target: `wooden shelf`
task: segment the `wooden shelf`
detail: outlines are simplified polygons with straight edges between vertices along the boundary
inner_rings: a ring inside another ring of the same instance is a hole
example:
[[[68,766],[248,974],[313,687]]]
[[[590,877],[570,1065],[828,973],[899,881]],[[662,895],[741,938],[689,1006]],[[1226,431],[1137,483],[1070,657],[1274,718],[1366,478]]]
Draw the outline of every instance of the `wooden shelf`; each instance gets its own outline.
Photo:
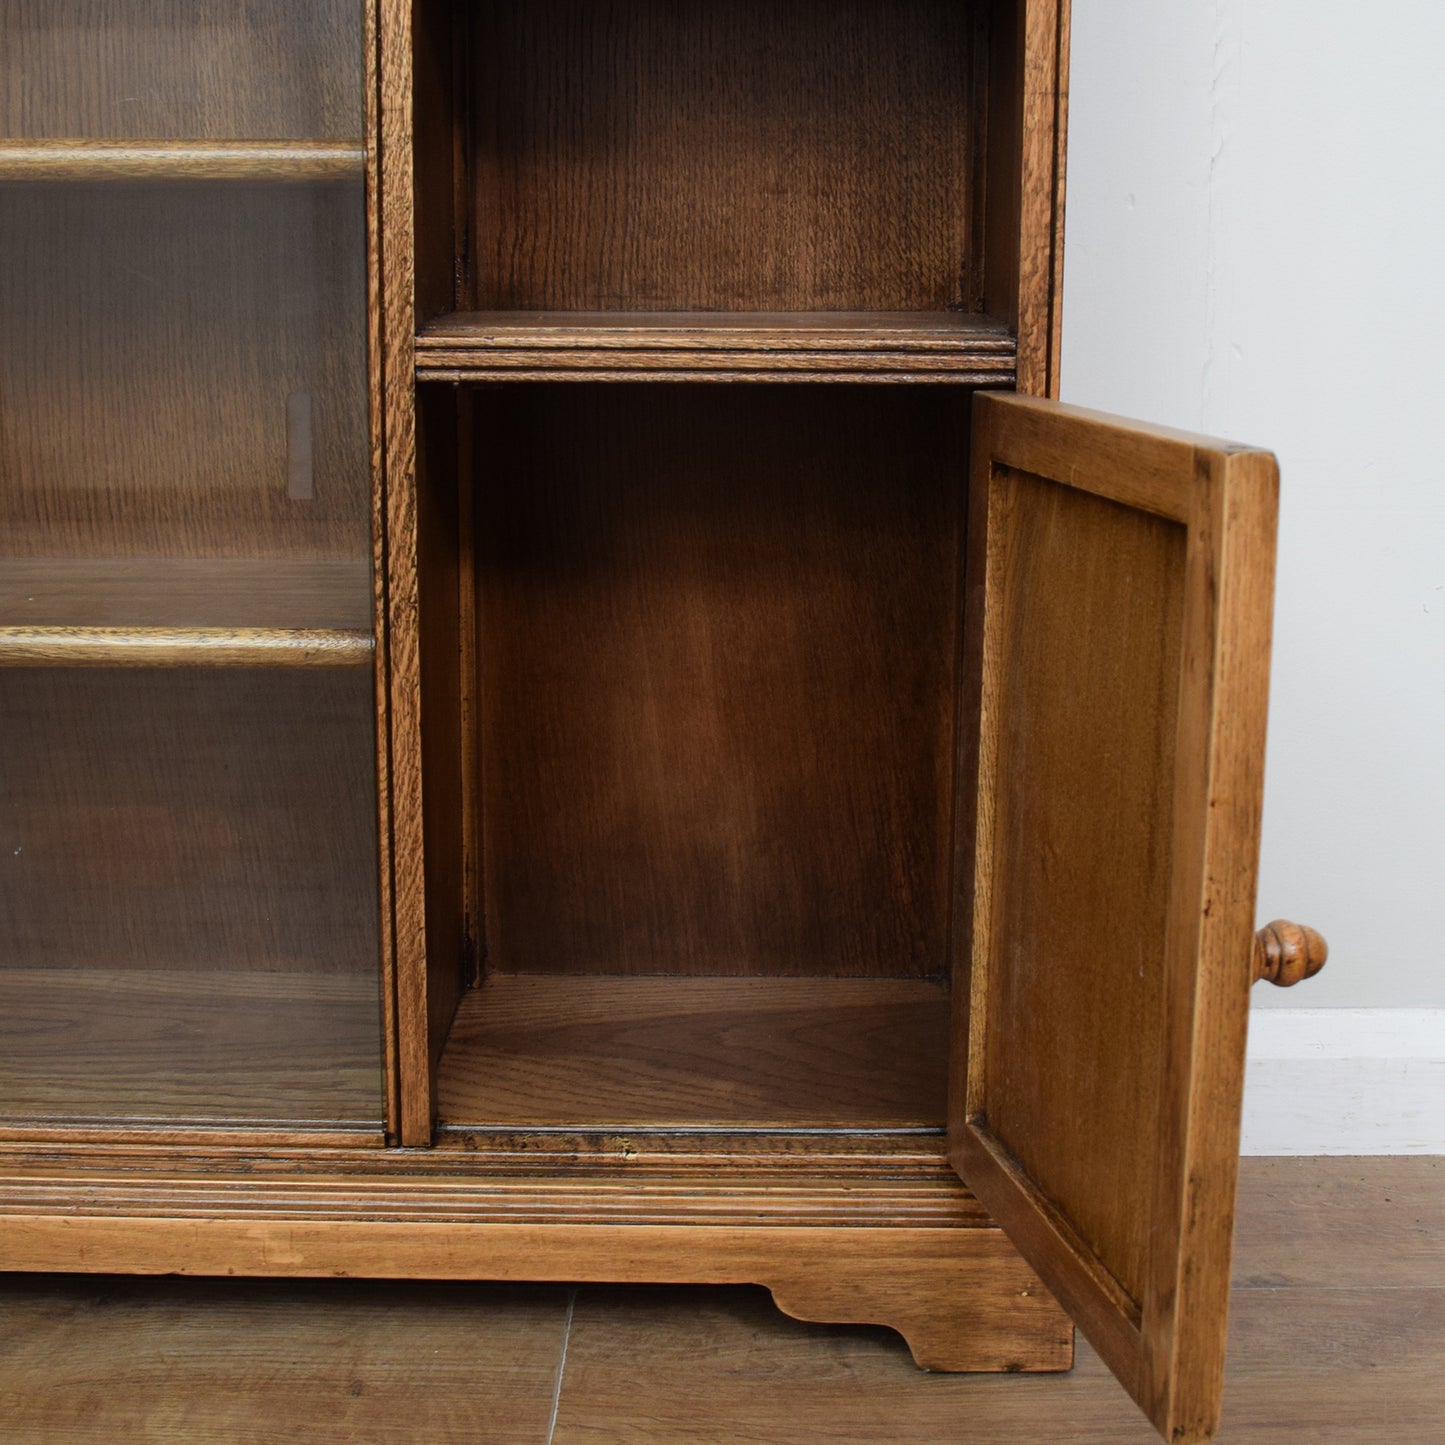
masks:
[[[372,657],[370,565],[366,560],[12,558],[0,560],[0,664],[36,666],[366,666]]]
[[[444,1052],[439,1075],[439,1124],[444,1132],[496,1128],[764,1129],[769,1130],[935,1130],[944,1127],[949,998],[945,985],[911,980],[494,975],[463,999]]]
[[[367,633],[312,629],[292,629],[26,628],[0,628],[0,666],[61,667],[90,666],[129,667],[341,667],[370,665],[374,650],[373,638]]]
[[[992,318],[954,313],[466,312],[439,317],[423,328],[416,341],[416,375],[422,381],[542,380],[865,381],[948,381],[1004,387],[1014,383],[1018,343],[1006,324]]]
[[[164,181],[306,183],[360,180],[364,174],[365,154],[362,142],[328,141],[132,141],[56,139],[52,140],[0,140],[0,180],[46,182],[125,182]]]
[[[224,1123],[240,1126],[311,1122],[338,1127],[380,1127],[382,1104],[380,1001],[375,977],[217,970],[203,972],[92,967],[71,969],[0,969],[0,1118],[9,1121]]]

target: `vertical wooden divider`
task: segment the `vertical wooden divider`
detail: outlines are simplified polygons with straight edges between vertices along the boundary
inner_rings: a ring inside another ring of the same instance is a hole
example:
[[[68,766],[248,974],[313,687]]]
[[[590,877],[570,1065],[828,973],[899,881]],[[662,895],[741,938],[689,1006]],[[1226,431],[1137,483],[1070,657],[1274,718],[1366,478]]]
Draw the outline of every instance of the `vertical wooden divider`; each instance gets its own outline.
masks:
[[[382,298],[382,206],[380,164],[380,85],[379,14],[376,4],[367,4],[365,15],[365,177],[367,225],[368,373],[373,589],[374,670],[377,741],[378,850],[382,1011],[385,1081],[385,1132],[389,1142],[400,1138],[400,1078],[392,864],[390,713],[388,651],[386,512],[384,345]]]
[[[411,105],[412,85],[412,0],[381,0],[379,40],[379,121],[381,232],[382,398],[385,418],[386,648],[389,717],[393,940],[396,1040],[397,1137],[403,1145],[426,1145],[431,1139],[434,1085],[428,1023],[425,875],[422,821],[421,697],[416,477],[417,447],[414,360],[415,305],[414,206]]]
[[[1025,0],[1020,9],[1023,54],[1021,103],[1022,109],[1018,235],[1017,321],[1018,331],[1017,388],[1018,394],[1058,398],[1064,223],[1065,151],[1067,119],[1070,11],[1066,0]]]

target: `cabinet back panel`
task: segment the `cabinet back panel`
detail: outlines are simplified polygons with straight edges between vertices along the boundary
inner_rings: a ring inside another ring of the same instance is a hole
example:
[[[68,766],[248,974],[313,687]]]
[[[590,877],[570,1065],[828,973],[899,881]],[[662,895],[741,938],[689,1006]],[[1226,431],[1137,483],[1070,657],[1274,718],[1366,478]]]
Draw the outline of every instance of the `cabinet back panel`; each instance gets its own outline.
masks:
[[[488,966],[505,972],[922,977],[945,975],[959,533],[966,476],[968,393],[960,390],[566,385],[489,388],[476,396],[476,490],[483,882]]]
[[[370,495],[366,377],[364,198],[360,186],[275,187],[228,184],[171,186],[7,186],[0,218],[0,525],[10,555],[176,556],[368,556]],[[288,409],[294,396],[303,398],[310,429],[310,465],[301,487],[290,463]]]
[[[362,129],[363,0],[99,0],[4,0],[0,5],[0,136],[27,138],[164,139],[287,139],[360,137]]]
[[[486,310],[941,310],[973,303],[975,145],[981,138],[983,6],[947,0],[730,0],[705,5],[681,0],[502,0],[474,7],[472,96],[474,308]]]

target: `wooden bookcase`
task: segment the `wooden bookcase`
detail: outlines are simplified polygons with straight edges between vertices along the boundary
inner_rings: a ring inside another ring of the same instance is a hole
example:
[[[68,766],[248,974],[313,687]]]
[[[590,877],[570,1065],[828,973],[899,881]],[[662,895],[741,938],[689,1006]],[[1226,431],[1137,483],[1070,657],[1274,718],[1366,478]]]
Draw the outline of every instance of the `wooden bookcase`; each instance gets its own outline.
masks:
[[[1277,476],[1270,456],[1057,405],[1067,0],[622,1],[548,0],[248,0],[183,10],[162,1],[0,0],[0,1200],[0,1269],[764,1283],[799,1318],[892,1324],[924,1365],[948,1370],[1067,1369],[1076,1320],[1166,1438],[1206,1439],[1217,1421],[1249,982],[1295,982],[1323,963],[1323,941],[1292,924],[1253,930]]]

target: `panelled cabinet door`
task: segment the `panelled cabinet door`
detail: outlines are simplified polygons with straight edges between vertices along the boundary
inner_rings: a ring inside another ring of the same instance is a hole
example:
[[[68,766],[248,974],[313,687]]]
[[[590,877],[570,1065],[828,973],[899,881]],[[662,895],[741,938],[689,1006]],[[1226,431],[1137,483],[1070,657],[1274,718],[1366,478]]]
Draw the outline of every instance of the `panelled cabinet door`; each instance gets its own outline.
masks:
[[[979,719],[960,767],[961,857],[974,859],[957,910],[972,923],[970,984],[959,993],[949,1113],[952,1162],[1168,1440],[1206,1440],[1217,1423],[1222,1374],[1254,919],[1278,474],[1270,454],[1143,427],[1045,401],[982,394],[974,411],[965,715]]]

